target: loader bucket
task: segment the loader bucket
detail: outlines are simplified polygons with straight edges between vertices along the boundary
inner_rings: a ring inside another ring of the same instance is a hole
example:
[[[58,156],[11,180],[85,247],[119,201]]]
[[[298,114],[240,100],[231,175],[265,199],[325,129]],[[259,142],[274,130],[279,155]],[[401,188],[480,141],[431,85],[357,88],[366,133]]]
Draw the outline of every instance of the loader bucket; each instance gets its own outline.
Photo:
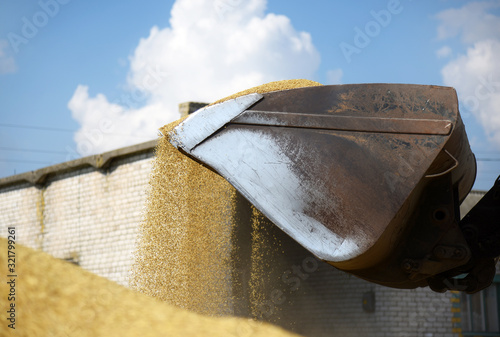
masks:
[[[220,174],[276,225],[316,256],[338,268],[373,282],[397,288],[411,288],[430,285],[428,281],[466,264],[472,256],[458,225],[460,218],[458,206],[471,190],[475,178],[476,166],[459,113],[456,92],[452,87],[394,84],[362,84],[308,87],[242,96],[199,110],[176,127],[169,136],[171,143],[186,154]]]

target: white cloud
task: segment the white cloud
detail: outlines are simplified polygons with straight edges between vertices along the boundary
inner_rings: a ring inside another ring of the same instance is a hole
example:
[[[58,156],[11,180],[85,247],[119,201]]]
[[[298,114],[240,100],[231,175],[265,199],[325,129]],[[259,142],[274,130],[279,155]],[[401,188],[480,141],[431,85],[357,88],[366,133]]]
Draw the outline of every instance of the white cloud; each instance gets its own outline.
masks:
[[[438,15],[441,21],[438,32],[439,38],[447,38],[460,34],[462,42],[467,46],[467,52],[452,59],[442,70],[444,84],[455,87],[463,107],[474,115],[482,125],[490,141],[500,149],[500,62],[500,18],[487,12],[491,8],[500,6],[499,2],[491,3],[475,2],[470,3],[459,9],[447,10]],[[486,29],[486,23],[490,26],[491,30]],[[454,18],[450,13],[457,14]]]
[[[104,95],[100,94],[93,98],[89,97],[87,86],[79,85],[68,104],[74,118],[81,124],[81,128],[77,131],[74,137],[77,144],[77,153],[84,156],[146,141],[154,138],[158,125],[155,123],[159,120],[154,116],[162,111],[162,107],[157,104],[150,104],[140,109],[126,108],[120,104],[110,103]]]
[[[17,69],[16,63],[11,51],[8,43],[7,40],[1,39],[0,40],[0,74],[11,73],[15,72]]]
[[[448,46],[443,46],[443,47],[437,50],[436,52],[436,56],[439,58],[444,58],[450,56],[452,53],[452,49]]]
[[[342,69],[338,68],[337,69],[329,70],[327,73],[327,79],[328,83],[326,84],[340,84],[342,83],[341,78],[342,80],[343,73]]]
[[[500,24],[498,17],[488,12],[488,10],[500,7],[500,1],[481,2],[471,2],[458,9],[454,8],[442,11],[435,16],[442,22],[438,27],[438,39],[445,39],[460,36],[462,41],[468,44],[476,42],[480,40],[491,38],[498,38],[500,35]]]
[[[83,86],[78,87],[68,105],[74,117],[82,126],[75,136],[77,144],[90,142],[84,130],[99,130],[99,122],[106,119],[116,127],[115,131],[106,133],[102,132],[103,137],[87,151],[79,151],[83,156],[139,142],[133,138],[114,137],[113,132],[154,138],[159,127],[178,118],[178,104],[185,101],[201,101],[210,102],[243,89],[270,81],[294,78],[311,78],[319,65],[320,59],[308,33],[295,31],[288,17],[265,12],[266,0],[228,1],[176,0],[171,12],[170,27],[161,29],[154,25],[148,37],[141,39],[134,53],[130,58],[130,69],[128,79],[129,93],[115,102],[111,102],[104,96],[89,97],[87,88]]]

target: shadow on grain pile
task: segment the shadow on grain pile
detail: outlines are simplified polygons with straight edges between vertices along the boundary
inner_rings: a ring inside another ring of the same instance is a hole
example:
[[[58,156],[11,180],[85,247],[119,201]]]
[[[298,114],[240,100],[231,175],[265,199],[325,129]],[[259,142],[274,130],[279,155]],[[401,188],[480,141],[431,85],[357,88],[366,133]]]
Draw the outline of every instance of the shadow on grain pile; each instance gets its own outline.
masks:
[[[36,251],[18,244],[16,248],[16,272],[18,276],[16,287],[16,330],[9,329],[4,318],[0,328],[0,336],[21,336],[26,337],[49,336],[69,336],[73,337],[90,336],[139,336],[143,337],[154,336],[271,336],[294,336],[279,328],[247,319],[208,317],[184,310],[133,291],[82,269],[70,263],[54,258],[42,252]],[[7,239],[0,238],[0,259],[7,262]],[[4,317],[9,303],[6,296],[1,296],[0,302]],[[4,295],[9,293],[7,283],[2,281],[0,285],[0,293]]]

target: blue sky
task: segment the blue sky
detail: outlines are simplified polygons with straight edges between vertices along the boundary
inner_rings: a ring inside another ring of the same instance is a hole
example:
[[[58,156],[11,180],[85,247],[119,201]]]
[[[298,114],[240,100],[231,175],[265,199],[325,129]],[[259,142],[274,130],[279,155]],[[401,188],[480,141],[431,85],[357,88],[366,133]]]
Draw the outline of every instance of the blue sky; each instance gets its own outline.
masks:
[[[189,100],[209,102],[242,89],[273,80],[305,77],[325,84],[383,82],[447,85],[456,87],[461,101],[461,112],[473,150],[480,160],[476,189],[489,189],[500,170],[500,146],[500,66],[492,61],[500,59],[500,1],[479,2],[469,1],[340,1],[228,0],[126,1],[64,0],[18,1],[0,0],[0,177],[32,170],[83,156],[153,139],[162,125],[177,118],[176,105]],[[356,40],[359,31],[365,33],[369,40]],[[342,50],[348,44],[357,50],[350,54]]]

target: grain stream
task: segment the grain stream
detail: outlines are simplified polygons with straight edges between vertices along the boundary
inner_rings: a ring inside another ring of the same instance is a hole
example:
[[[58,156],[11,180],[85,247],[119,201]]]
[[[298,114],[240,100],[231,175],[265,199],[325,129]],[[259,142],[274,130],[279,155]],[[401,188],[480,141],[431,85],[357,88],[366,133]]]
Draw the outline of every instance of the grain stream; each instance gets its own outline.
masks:
[[[248,311],[252,317],[259,317],[258,309],[265,296],[261,290],[266,288],[263,283],[270,279],[269,272],[273,267],[272,262],[266,259],[270,251],[281,248],[272,245],[278,245],[277,240],[269,238],[264,223],[269,226],[269,221],[263,222],[264,216],[254,208],[250,223],[237,222],[239,218],[235,213],[236,190],[220,176],[181,153],[168,142],[168,133],[183,120],[179,120],[160,129],[164,136],[158,140],[147,199],[145,218],[141,226],[141,231],[130,280],[130,285],[138,291],[182,308],[209,315],[231,315],[240,299],[234,297],[232,289],[236,282],[233,272],[235,261],[241,257],[233,255],[234,232],[237,226],[252,226],[250,276],[247,281],[250,289],[250,307]],[[261,93],[310,86],[317,86],[322,84],[307,80],[289,80],[274,82],[248,89],[212,103],[213,104],[251,93]]]

